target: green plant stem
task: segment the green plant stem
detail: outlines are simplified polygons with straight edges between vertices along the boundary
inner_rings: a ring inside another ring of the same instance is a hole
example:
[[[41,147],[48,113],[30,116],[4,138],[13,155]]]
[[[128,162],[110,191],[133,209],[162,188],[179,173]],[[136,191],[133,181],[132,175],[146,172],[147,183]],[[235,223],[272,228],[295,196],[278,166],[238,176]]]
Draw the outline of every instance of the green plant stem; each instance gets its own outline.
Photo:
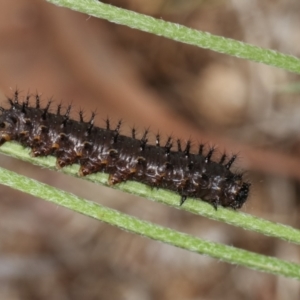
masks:
[[[61,6],[99,18],[105,19],[111,22],[119,24],[167,38],[180,42],[193,45],[198,47],[205,48],[218,52],[253,61],[262,63],[287,70],[296,73],[300,73],[300,60],[294,56],[286,55],[276,51],[265,49],[235,40],[214,35],[189,28],[178,24],[165,21],[131,11],[93,0],[45,0],[51,3]]]
[[[145,185],[135,182],[127,182],[113,187],[113,188],[127,192],[177,208],[185,210],[195,214],[204,216],[214,220],[221,221],[248,230],[253,231],[284,240],[296,244],[300,244],[300,231],[289,226],[275,223],[262,219],[243,213],[234,211],[220,207],[217,211],[209,204],[195,199],[188,199],[183,206],[179,206],[180,197],[175,193],[170,191],[159,189],[152,189]],[[31,163],[37,165],[51,169],[56,170],[55,157],[50,156],[46,157],[34,158],[29,155],[30,149],[27,149],[16,143],[12,142],[8,142],[0,147],[0,153],[2,153]],[[81,178],[98,184],[107,185],[107,181],[108,175],[103,173],[97,173]],[[63,169],[61,171],[69,175],[78,177],[77,174],[79,167],[78,165],[73,165]]]
[[[0,180],[2,184],[62,206],[78,212],[122,229],[131,232],[184,249],[216,258],[229,263],[236,264],[269,273],[293,278],[300,279],[300,266],[296,264],[265,256],[228,246],[199,239],[195,237],[166,228],[144,221],[138,219],[89,201],[80,198],[64,191],[60,190],[7,170],[0,168]]]

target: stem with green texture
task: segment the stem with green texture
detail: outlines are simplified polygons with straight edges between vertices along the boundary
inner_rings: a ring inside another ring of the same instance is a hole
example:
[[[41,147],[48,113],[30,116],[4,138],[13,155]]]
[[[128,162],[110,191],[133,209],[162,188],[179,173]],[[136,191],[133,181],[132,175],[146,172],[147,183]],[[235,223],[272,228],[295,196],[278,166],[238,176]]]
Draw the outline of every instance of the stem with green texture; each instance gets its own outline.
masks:
[[[294,263],[289,262],[239,249],[229,246],[203,240],[195,237],[153,224],[102,206],[98,204],[88,201],[63,191],[7,170],[0,167],[0,180],[2,184],[62,206],[130,232],[172,245],[177,247],[201,254],[208,255],[223,261],[276,275],[279,275],[296,279],[300,279],[300,266]]]
[[[284,54],[273,50],[265,49],[256,46],[220,36],[213,35],[209,33],[189,28],[179,24],[168,22],[128,10],[120,8],[93,0],[45,0],[48,2],[99,18],[101,18],[117,24],[128,26],[128,27],[160,36],[180,42],[211,50],[251,61],[262,63],[296,73],[300,73],[300,59],[293,56]]]
[[[173,192],[161,189],[153,189],[141,183],[131,181],[114,186],[113,188],[139,196],[180,209],[215,220],[224,222],[244,229],[261,233],[265,235],[275,237],[296,244],[300,244],[300,231],[294,228],[282,224],[278,224],[243,213],[220,207],[216,211],[210,204],[194,199],[188,199],[183,206],[179,206],[180,196]],[[13,142],[8,142],[0,147],[0,153],[2,153],[21,160],[29,162],[38,166],[51,169],[56,171],[56,159],[52,156],[35,158],[29,155],[30,150],[29,148],[25,148],[18,144]],[[98,173],[83,177],[80,178],[102,185],[107,185],[108,175],[103,173]],[[77,175],[79,167],[78,165],[73,165],[60,170],[64,173],[78,177]]]

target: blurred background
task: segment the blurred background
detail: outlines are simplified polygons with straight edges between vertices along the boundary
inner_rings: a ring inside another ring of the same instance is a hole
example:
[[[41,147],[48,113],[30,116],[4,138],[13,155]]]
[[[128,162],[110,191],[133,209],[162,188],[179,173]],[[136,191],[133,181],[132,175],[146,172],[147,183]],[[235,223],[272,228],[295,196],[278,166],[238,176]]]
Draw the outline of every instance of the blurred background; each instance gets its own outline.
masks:
[[[45,103],[52,96],[54,101],[74,104],[73,116],[83,107],[87,119],[92,111],[97,111],[97,124],[103,127],[103,119],[109,116],[114,124],[121,118],[125,121],[122,133],[127,134],[134,124],[142,131],[148,126],[155,135],[159,131],[164,139],[170,133],[184,140],[192,138],[195,143],[204,142],[209,146],[216,145],[220,152],[239,153],[235,169],[247,171],[246,178],[252,182],[252,192],[242,211],[273,221],[300,228],[300,186],[300,76],[279,69],[245,61],[151,35],[51,5],[41,0],[0,0],[0,103],[4,102],[18,88],[22,95],[38,92]],[[1,186],[0,195],[0,299],[53,299],[57,300],[74,299],[157,299],[187,300],[210,299],[300,299],[300,285],[295,281],[234,266],[124,232],[68,210]],[[261,1],[221,0],[154,0],[150,1],[128,0],[112,0],[104,2],[198,29],[300,57],[300,2],[295,0],[265,0]],[[210,240],[299,263],[300,255],[299,247],[158,204],[37,167],[1,155],[0,162],[2,166],[100,203],[149,221]]]

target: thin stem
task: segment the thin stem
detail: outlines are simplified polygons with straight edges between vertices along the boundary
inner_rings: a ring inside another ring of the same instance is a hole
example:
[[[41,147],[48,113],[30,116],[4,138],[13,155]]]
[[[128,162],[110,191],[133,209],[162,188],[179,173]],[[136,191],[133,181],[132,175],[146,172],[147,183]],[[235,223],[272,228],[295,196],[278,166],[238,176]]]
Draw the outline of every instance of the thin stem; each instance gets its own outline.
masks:
[[[221,221],[248,230],[257,232],[291,242],[291,243],[300,244],[300,231],[289,226],[275,223],[246,214],[219,207],[217,211],[209,204],[195,199],[188,199],[183,206],[179,206],[180,198],[176,193],[170,191],[159,189],[153,189],[137,182],[128,182],[114,186],[114,188],[171,206],[176,208],[185,210],[195,214],[204,216],[214,220]],[[0,152],[19,159],[44,167],[54,170],[56,169],[55,157],[45,157],[35,158],[30,156],[29,153],[30,149],[26,149],[14,142],[10,142],[0,146]],[[99,173],[84,177],[81,178],[98,184],[107,185],[107,181],[108,175],[103,173]],[[78,177],[77,173],[79,168],[79,165],[73,165],[63,169],[61,171],[66,174]]]
[[[294,56],[286,55],[276,51],[265,49],[235,40],[214,35],[186,27],[178,24],[165,21],[131,11],[93,0],[46,0],[49,2],[61,6],[99,18],[105,19],[111,22],[123,25],[146,32],[150,33],[184,43],[226,54],[240,58],[262,63],[296,73],[300,73],[300,60]]]
[[[83,199],[66,192],[41,183],[10,171],[0,168],[0,180],[2,184],[65,207],[130,232],[172,245],[184,249],[213,257],[232,264],[236,264],[269,273],[293,278],[300,279],[300,266],[296,264],[239,249],[229,246],[207,241],[201,239],[141,220]]]

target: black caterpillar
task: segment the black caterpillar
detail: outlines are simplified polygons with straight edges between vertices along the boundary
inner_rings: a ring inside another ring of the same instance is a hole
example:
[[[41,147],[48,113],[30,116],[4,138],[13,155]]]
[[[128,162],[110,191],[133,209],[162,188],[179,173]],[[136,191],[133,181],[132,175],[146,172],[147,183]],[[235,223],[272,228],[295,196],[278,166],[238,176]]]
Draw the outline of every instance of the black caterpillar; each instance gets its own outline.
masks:
[[[111,129],[109,120],[106,121],[106,128],[101,128],[94,126],[94,112],[88,122],[83,120],[83,111],[79,111],[79,121],[68,118],[72,107],[69,105],[65,113],[61,113],[61,105],[58,105],[56,113],[50,112],[51,101],[44,107],[40,107],[40,99],[37,94],[35,107],[29,104],[30,96],[28,95],[24,101],[20,101],[18,91],[16,91],[13,98],[7,98],[11,108],[7,109],[0,107],[0,145],[10,140],[16,141],[25,147],[30,147],[32,156],[43,156],[52,155],[57,158],[57,167],[59,168],[76,163],[80,165],[79,175],[84,176],[101,171],[109,174],[108,184],[112,185],[129,180],[137,181],[153,187],[168,189],[177,192],[181,197],[181,206],[187,197],[200,198],[216,207],[219,205],[236,209],[241,208],[247,199],[250,187],[250,183],[243,181],[242,174],[236,174],[230,171],[231,166],[236,158],[235,154],[225,163],[226,157],[225,153],[217,163],[211,160],[215,148],[210,148],[207,154],[203,155],[204,145],[200,144],[198,154],[190,153],[191,143],[189,140],[183,150],[180,140],[177,140],[177,151],[172,150],[172,137],[168,138],[164,146],[160,146],[160,136],[156,135],[156,145],[149,145],[147,137],[148,129],[140,140],[136,136],[136,130],[132,128],[132,136],[128,137],[120,134],[121,121],[115,129]]]

